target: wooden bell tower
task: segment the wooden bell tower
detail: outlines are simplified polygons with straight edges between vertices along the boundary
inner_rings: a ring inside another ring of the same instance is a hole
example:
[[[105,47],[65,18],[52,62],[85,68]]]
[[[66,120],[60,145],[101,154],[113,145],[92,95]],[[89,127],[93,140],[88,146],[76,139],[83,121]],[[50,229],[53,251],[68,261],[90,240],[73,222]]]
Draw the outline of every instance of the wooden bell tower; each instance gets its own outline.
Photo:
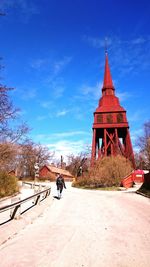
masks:
[[[114,156],[119,154],[129,159],[132,163],[133,167],[135,167],[134,157],[133,152],[129,129],[129,125],[127,121],[126,114],[126,110],[120,105],[119,98],[115,96],[115,89],[113,84],[108,61],[108,55],[106,51],[105,56],[105,68],[103,85],[102,90],[102,95],[99,101],[99,104],[97,108],[94,113],[93,134],[92,147],[91,164],[93,164],[96,159],[99,159],[104,156],[110,156],[108,155]]]

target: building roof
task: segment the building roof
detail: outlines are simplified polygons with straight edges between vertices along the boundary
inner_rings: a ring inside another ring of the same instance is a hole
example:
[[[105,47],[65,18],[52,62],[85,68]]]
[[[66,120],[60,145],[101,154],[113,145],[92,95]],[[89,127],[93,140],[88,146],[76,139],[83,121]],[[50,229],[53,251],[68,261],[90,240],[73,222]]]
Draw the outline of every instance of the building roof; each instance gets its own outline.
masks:
[[[60,174],[70,177],[73,177],[71,173],[68,171],[54,166],[48,165],[44,165],[52,172],[57,174],[61,173]]]

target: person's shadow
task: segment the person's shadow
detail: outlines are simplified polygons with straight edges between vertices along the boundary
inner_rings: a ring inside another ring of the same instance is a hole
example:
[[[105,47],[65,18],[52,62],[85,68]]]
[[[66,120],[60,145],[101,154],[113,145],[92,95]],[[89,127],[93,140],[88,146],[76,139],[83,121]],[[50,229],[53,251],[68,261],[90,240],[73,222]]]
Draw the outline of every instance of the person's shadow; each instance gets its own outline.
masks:
[[[54,196],[52,197],[58,200],[59,200],[61,199],[57,196]]]

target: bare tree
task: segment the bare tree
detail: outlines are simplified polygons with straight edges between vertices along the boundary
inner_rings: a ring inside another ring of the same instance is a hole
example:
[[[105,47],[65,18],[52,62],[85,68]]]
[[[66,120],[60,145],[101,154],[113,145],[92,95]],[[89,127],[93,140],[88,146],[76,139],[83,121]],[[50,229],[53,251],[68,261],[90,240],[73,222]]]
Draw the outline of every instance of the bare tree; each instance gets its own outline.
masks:
[[[83,152],[81,153],[80,154],[76,156],[72,154],[68,156],[68,164],[67,168],[72,174],[73,175],[76,177],[81,176],[84,171],[85,173],[88,169],[90,164],[90,159],[88,154]]]
[[[0,143],[0,170],[4,170],[7,171],[15,169],[16,165],[15,166],[17,154],[17,150],[15,145],[8,143]]]
[[[0,123],[1,125],[5,125],[9,119],[13,119],[16,118],[16,114],[18,110],[19,109],[14,108],[12,103],[9,98],[8,93],[8,91],[13,90],[12,88],[7,88],[7,87],[2,85],[1,83],[0,86]]]
[[[145,162],[145,155],[141,152],[136,152],[135,151],[134,156],[135,161],[136,169],[146,169],[147,168]]]
[[[10,88],[0,83],[0,142],[15,142],[19,140],[21,138],[28,133],[29,129],[26,123],[22,123],[19,125],[15,126],[15,122],[19,117],[19,113],[20,109],[15,107],[10,99],[9,92],[15,89],[11,88]],[[13,126],[10,127],[10,121]],[[0,69],[2,69],[2,65],[0,65]]]
[[[46,146],[39,144],[35,144],[35,149],[36,161],[38,162],[40,167],[44,165],[49,163],[53,158],[54,156],[54,152],[49,150],[50,149]]]
[[[17,151],[15,151],[17,142],[20,141],[25,138],[29,130],[29,128],[26,123],[20,123],[20,125],[16,125],[16,118],[18,122],[19,114],[19,109],[14,106],[10,98],[9,93],[14,88],[8,88],[7,86],[3,85],[0,82],[0,169],[3,169],[8,170],[12,163],[14,163],[15,159],[15,155],[17,155]],[[0,70],[3,68],[1,64],[0,65]]]
[[[143,136],[139,137],[137,143],[140,149],[140,152],[139,152],[141,156],[142,160],[143,162],[144,160],[144,164],[145,168],[150,169],[150,121],[149,121],[144,124],[144,131]]]
[[[16,118],[18,118],[19,110],[19,109],[14,107],[12,102],[8,94],[10,90],[14,90],[11,88],[7,88],[7,87],[0,84],[0,142],[13,142],[13,143],[17,141],[22,137],[28,133],[29,129],[29,127],[25,124],[27,123],[22,123],[19,125],[13,127],[13,128],[9,126],[10,122],[11,121],[15,121]]]
[[[20,152],[18,156],[18,169],[21,176],[27,176],[34,177],[34,169],[35,163],[38,163],[40,167],[46,164],[53,158],[54,154],[53,152],[49,151],[49,149],[45,146],[40,145],[42,144],[35,144],[32,140],[28,140],[21,145],[20,146]]]

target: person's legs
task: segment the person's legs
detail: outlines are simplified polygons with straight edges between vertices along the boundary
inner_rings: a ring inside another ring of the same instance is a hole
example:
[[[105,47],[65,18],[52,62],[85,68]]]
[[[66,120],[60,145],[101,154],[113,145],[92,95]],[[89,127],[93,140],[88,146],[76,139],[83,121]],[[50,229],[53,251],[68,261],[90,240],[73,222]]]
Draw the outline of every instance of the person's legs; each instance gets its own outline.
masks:
[[[58,198],[60,198],[60,187],[58,186],[57,188]]]
[[[63,185],[60,189],[60,199],[62,197]]]

